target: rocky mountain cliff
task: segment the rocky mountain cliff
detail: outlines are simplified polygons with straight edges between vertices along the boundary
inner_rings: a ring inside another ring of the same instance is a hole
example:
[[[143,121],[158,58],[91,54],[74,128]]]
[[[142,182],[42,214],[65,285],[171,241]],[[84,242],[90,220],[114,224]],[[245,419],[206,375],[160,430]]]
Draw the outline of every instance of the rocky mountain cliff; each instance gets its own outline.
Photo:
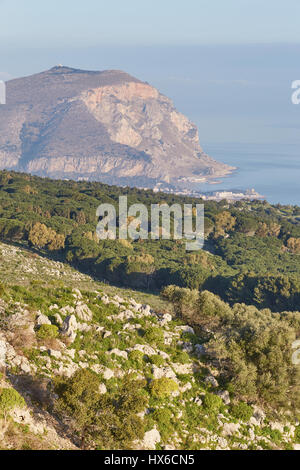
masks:
[[[160,182],[175,185],[187,186],[190,181],[205,180],[226,175],[232,168],[216,161],[206,155],[200,147],[197,128],[183,115],[176,110],[171,100],[166,97],[153,87],[121,71],[84,71],[62,66],[57,66],[45,72],[7,82],[7,104],[0,107],[0,168],[13,169],[56,178],[90,179],[109,183],[145,186],[151,187]]]

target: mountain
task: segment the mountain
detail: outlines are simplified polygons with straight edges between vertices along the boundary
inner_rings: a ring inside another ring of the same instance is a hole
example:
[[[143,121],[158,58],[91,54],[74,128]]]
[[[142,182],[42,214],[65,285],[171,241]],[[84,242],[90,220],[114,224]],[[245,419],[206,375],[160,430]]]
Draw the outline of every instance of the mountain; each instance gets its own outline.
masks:
[[[87,71],[61,66],[57,66],[47,71],[23,78],[7,81],[7,104],[0,107],[0,168],[29,172],[34,174],[56,178],[66,178],[96,180],[112,184],[127,184],[153,187],[159,182],[183,187],[198,180],[207,180],[228,174],[233,168],[214,160],[205,154],[200,145],[196,126],[176,110],[171,100],[147,83],[141,81],[121,71],[114,70],[100,71]]]

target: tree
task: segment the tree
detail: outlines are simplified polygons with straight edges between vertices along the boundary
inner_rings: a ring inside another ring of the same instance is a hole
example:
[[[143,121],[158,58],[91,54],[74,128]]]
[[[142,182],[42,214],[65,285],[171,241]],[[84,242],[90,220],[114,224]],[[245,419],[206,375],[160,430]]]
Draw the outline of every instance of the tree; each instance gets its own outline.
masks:
[[[86,216],[84,212],[85,211],[79,211],[76,215],[75,219],[76,221],[79,225],[85,225],[86,223]]]
[[[64,248],[65,244],[65,235],[63,234],[58,234],[54,232],[53,236],[50,241],[47,247],[50,251],[54,251],[59,250]]]
[[[288,239],[287,243],[287,247],[289,251],[295,254],[299,254],[300,252],[300,238],[296,238],[292,237]]]
[[[87,435],[91,434],[95,423],[95,418],[99,405],[100,396],[99,391],[100,380],[96,373],[86,369],[82,369],[75,372],[75,373],[70,379],[57,381],[55,389],[59,397],[57,404],[58,410],[72,419],[74,428],[78,430],[80,434],[81,444],[81,449],[85,448],[85,443]]]
[[[33,245],[39,248],[43,248],[49,241],[49,230],[46,225],[43,224],[39,222],[38,222],[33,225],[29,232],[28,239],[31,243]]]
[[[116,393],[100,395],[99,391],[100,377],[92,371],[87,369],[77,370],[71,378],[61,378],[56,381],[55,388],[58,398],[56,408],[63,416],[70,419],[73,430],[79,432],[82,450],[88,447],[106,449],[129,449],[132,441],[144,437],[144,425],[137,413],[145,409],[148,400],[142,390],[145,385],[144,381],[133,380],[129,377],[125,377],[121,388]]]
[[[64,248],[65,242],[65,236],[62,234],[57,234],[53,229],[49,228],[44,224],[37,222],[32,227],[29,232],[28,239],[31,244],[39,248],[47,247],[50,251],[57,250]]]

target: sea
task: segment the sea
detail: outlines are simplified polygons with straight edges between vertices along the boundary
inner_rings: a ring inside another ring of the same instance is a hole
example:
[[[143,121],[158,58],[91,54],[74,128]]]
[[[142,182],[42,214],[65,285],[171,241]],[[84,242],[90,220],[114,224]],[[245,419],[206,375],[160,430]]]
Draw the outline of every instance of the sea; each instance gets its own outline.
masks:
[[[201,184],[201,191],[241,190],[254,189],[268,201],[274,204],[278,203],[283,204],[300,205],[300,144],[277,144],[269,143],[261,144],[229,143],[225,143],[205,143],[202,147],[206,153],[217,160],[221,161],[237,168],[232,174],[217,181],[217,184]]]

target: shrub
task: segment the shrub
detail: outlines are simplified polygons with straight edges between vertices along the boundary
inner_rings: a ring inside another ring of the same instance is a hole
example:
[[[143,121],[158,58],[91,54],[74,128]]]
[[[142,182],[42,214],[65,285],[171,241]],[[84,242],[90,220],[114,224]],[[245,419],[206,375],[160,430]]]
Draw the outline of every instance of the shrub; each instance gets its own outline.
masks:
[[[43,324],[45,325],[41,325],[37,332],[37,337],[40,339],[54,339],[58,337],[59,331],[57,326],[53,325],[49,325]]]
[[[159,367],[165,365],[165,361],[163,357],[159,355],[154,355],[149,358],[151,363],[156,366]]]
[[[244,402],[241,402],[231,407],[231,414],[236,418],[245,422],[249,421],[253,414],[253,410],[251,406]]]
[[[172,356],[172,361],[176,363],[185,364],[189,363],[190,362],[190,358],[187,352],[183,351],[176,351]]]
[[[144,360],[144,353],[141,353],[143,352],[136,350],[134,350],[129,353],[128,358],[132,366],[138,369],[143,366]]]
[[[222,401],[221,397],[218,396],[211,393],[207,393],[204,398],[203,403],[204,407],[210,412],[215,413],[217,413],[223,405],[223,401]]]
[[[134,380],[129,376],[124,379],[125,380],[119,393],[117,405],[119,411],[119,415],[123,417],[127,417],[133,413],[138,413],[144,410],[147,405],[148,401],[148,396],[143,388],[146,382],[139,380]]]
[[[75,372],[75,374],[70,378],[57,378],[55,386],[55,391],[59,398],[56,405],[58,411],[68,416],[74,420],[76,428],[79,432],[81,437],[81,446],[84,447],[85,438],[89,431],[89,429],[94,423],[95,415],[99,398],[99,388],[100,380],[97,374],[87,369],[82,369]]]
[[[125,377],[121,389],[118,383],[107,393],[103,395],[99,394],[100,377],[89,369],[80,369],[70,378],[60,378],[56,379],[55,391],[59,397],[56,403],[56,409],[64,416],[70,418],[70,423],[74,431],[78,433],[81,438],[81,448],[96,448],[100,450],[107,449],[127,449],[131,447],[131,441],[141,439],[144,435],[144,428],[142,420],[136,414],[144,410],[148,402],[148,396],[144,389],[145,381],[133,381],[129,376]]]
[[[170,378],[162,377],[162,378],[153,380],[150,385],[151,394],[155,397],[159,398],[163,398],[168,396],[177,391],[178,390],[178,386],[176,382]]]
[[[144,335],[144,339],[151,344],[156,344],[156,345],[160,344],[164,342],[164,336],[163,332],[160,328],[156,327],[151,327],[149,328],[148,328]]]
[[[5,388],[1,390],[0,391],[0,410],[5,413],[6,412],[11,410],[17,407],[24,407],[25,405],[25,401],[24,399],[15,389],[11,388]]]
[[[153,420],[157,423],[159,431],[163,440],[167,440],[171,436],[173,432],[172,417],[172,413],[169,409],[165,408],[163,409],[156,409],[153,414],[152,416]]]

